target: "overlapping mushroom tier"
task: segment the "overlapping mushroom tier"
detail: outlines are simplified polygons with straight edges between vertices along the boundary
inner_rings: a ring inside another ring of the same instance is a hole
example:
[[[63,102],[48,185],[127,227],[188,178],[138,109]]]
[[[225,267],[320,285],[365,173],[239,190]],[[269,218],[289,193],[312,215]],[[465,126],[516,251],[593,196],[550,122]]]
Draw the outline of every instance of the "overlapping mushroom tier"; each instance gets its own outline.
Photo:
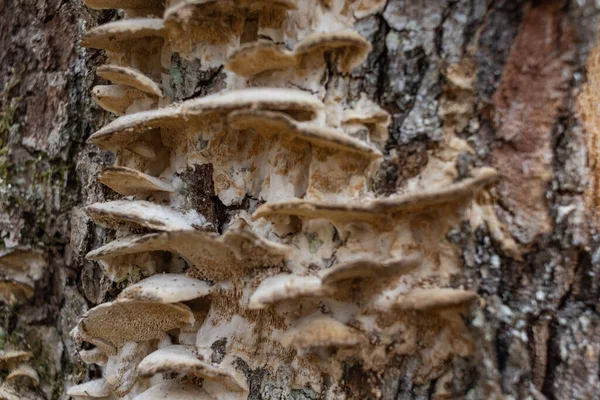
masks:
[[[391,117],[364,96],[351,102],[344,98],[350,71],[365,60],[372,45],[350,29],[357,15],[368,15],[386,2],[373,1],[213,0],[86,0],[90,8],[124,8],[128,17],[90,30],[83,41],[86,46],[108,50],[110,63],[98,68],[98,74],[114,84],[92,89],[98,104],[120,116],[88,138],[90,143],[116,154],[115,165],[102,171],[98,180],[125,198],[87,206],[85,211],[94,223],[115,231],[115,240],[88,253],[87,258],[99,263],[108,279],[131,283],[113,301],[91,308],[73,329],[73,338],[91,345],[80,353],[82,361],[101,366],[104,377],[69,389],[73,398],[204,399],[247,399],[249,392],[248,372],[260,368],[274,373],[281,367],[293,369],[291,386],[322,390],[327,376],[330,395],[342,378],[343,362],[359,363],[365,368],[380,368],[398,355],[415,356],[422,361],[414,380],[435,378],[454,355],[468,355],[472,347],[460,316],[476,299],[474,292],[451,287],[452,277],[460,272],[460,259],[445,235],[461,221],[475,196],[496,180],[496,172],[487,168],[473,169],[469,177],[380,199],[372,191],[373,177],[381,162]],[[201,68],[224,65],[228,71],[225,91],[170,104],[170,53],[200,60]],[[225,222],[211,220],[185,201],[191,187],[202,184],[182,178],[187,170],[209,165],[216,198],[227,208]],[[335,85],[323,85],[325,74],[336,81]]]

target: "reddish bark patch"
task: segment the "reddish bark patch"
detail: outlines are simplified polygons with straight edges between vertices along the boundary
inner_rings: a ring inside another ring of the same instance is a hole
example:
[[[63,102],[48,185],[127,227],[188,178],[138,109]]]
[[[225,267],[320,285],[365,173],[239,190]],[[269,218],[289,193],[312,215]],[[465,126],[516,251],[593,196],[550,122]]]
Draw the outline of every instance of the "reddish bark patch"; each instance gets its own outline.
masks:
[[[496,144],[493,154],[493,164],[502,173],[503,178],[498,187],[500,199],[498,210],[499,217],[507,224],[513,237],[524,245],[531,245],[539,235],[552,231],[552,221],[549,214],[546,194],[553,172],[552,131],[567,102],[574,58],[575,38],[574,30],[557,4],[545,4],[528,10],[512,49],[497,91],[492,99],[495,110]]]

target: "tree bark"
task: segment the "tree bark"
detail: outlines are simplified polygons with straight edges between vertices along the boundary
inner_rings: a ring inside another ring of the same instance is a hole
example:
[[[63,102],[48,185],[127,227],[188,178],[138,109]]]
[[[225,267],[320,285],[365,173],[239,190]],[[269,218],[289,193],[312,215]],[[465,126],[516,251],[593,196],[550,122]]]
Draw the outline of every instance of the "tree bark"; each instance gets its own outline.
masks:
[[[600,399],[600,248],[595,190],[588,185],[598,179],[595,120],[598,110],[581,110],[582,99],[600,99],[588,86],[600,17],[600,6],[592,0],[551,1],[475,0],[389,0],[383,12],[360,20],[354,28],[374,45],[367,61],[352,73],[352,97],[364,92],[393,116],[384,162],[376,177],[377,193],[389,195],[422,170],[432,152],[451,134],[468,141],[475,151],[460,154],[458,167],[493,165],[503,176],[492,196],[498,225],[473,229],[466,223],[447,235],[461,249],[464,268],[460,284],[477,291],[482,300],[467,321],[476,346],[473,357],[453,359],[444,374],[420,385],[412,380],[420,360],[401,356],[382,371],[367,371],[356,365],[348,365],[343,378],[348,399]],[[104,57],[100,51],[81,49],[79,42],[84,30],[117,17],[116,11],[90,11],[81,0],[0,0],[0,87],[0,226],[4,249],[22,248],[42,250],[47,262],[42,279],[36,282],[34,298],[28,303],[15,306],[0,303],[0,349],[22,348],[35,352],[32,364],[41,376],[37,395],[47,399],[67,399],[66,388],[99,372],[78,362],[69,332],[86,309],[113,298],[122,287],[105,280],[96,266],[83,255],[106,242],[106,231],[92,224],[80,209],[85,205],[118,197],[95,180],[101,169],[112,164],[111,155],[85,143],[86,138],[112,118],[92,102],[89,91],[100,79],[93,73]],[[200,73],[185,60],[175,60],[183,77],[171,87],[174,99],[180,100],[217,91],[223,86],[223,70]],[[252,399],[275,399],[280,378],[254,372],[250,381]],[[195,171],[195,181],[209,175],[207,171]],[[471,80],[472,86],[458,86],[458,79]],[[301,398],[320,398],[320,394],[303,393]]]

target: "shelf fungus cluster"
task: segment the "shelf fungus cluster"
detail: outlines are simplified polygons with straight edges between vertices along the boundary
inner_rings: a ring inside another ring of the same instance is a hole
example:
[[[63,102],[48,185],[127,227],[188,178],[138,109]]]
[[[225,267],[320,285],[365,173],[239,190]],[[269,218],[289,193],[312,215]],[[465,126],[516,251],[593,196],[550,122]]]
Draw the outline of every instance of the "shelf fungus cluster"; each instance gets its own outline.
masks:
[[[460,270],[459,255],[445,236],[462,221],[477,195],[497,179],[494,169],[476,168],[460,180],[450,151],[431,159],[426,169],[399,193],[383,199],[372,192],[373,177],[381,162],[391,117],[365,96],[349,100],[350,71],[365,61],[372,45],[351,29],[356,19],[381,10],[386,1],[247,0],[85,0],[91,8],[124,8],[126,18],[89,30],[82,44],[107,51],[110,64],[98,67],[98,74],[114,84],[92,89],[99,105],[120,116],[91,136],[88,142],[115,154],[115,164],[100,173],[99,181],[124,197],[120,200],[89,205],[85,210],[91,221],[112,231],[116,239],[86,255],[99,264],[108,279],[130,283],[113,301],[98,305],[83,315],[71,335],[82,344],[81,361],[101,366],[103,376],[68,389],[74,399],[108,398],[153,399],[246,399],[250,394],[252,370],[265,369],[272,376],[283,370],[292,372],[289,390],[308,388],[329,398],[344,398],[340,386],[346,364],[358,364],[367,369],[381,369],[397,356],[411,356],[421,361],[413,379],[423,381],[440,376],[451,357],[470,354],[472,345],[460,314],[477,300],[474,292],[450,286]],[[226,89],[216,93],[171,104],[171,61],[173,55],[198,60],[202,68],[225,65]],[[207,188],[207,196],[224,205],[224,218],[209,216],[188,197]],[[186,171],[208,165],[203,181],[186,178]]]

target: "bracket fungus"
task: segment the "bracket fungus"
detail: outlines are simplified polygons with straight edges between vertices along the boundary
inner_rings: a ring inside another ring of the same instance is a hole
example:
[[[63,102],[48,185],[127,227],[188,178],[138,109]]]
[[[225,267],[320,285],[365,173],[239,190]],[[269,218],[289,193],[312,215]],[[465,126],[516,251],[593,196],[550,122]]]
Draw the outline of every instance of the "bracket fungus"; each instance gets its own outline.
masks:
[[[10,304],[17,304],[26,302],[32,299],[35,291],[35,283],[41,279],[47,264],[44,254],[36,250],[32,250],[24,248],[17,248],[6,251],[0,255],[0,301]]]
[[[97,72],[98,75],[114,83],[135,88],[143,92],[159,97],[163,96],[162,92],[158,84],[138,70],[133,68],[115,65],[105,65],[98,67]]]
[[[112,84],[93,89],[100,105],[121,115],[89,137],[88,142],[115,154],[115,164],[102,171],[97,179],[127,199],[91,204],[84,210],[95,224],[115,230],[114,240],[89,252],[86,258],[100,264],[107,279],[119,282],[120,294],[86,312],[71,333],[76,340],[96,347],[79,350],[81,360],[102,369],[103,378],[73,387],[67,392],[75,398],[175,399],[252,398],[248,371],[291,369],[290,387],[310,388],[318,392],[343,381],[343,363],[349,362],[367,369],[383,368],[399,356],[420,357],[423,366],[412,376],[415,381],[441,376],[452,357],[469,353],[471,346],[461,315],[477,297],[471,288],[457,290],[455,277],[461,272],[461,259],[446,234],[464,220],[479,193],[495,182],[498,174],[492,168],[473,168],[460,180],[450,143],[464,143],[458,138],[441,143],[419,175],[388,197],[377,196],[372,184],[383,157],[392,117],[364,94],[356,95],[351,71],[365,61],[373,45],[352,29],[357,19],[382,9],[386,1],[198,0],[86,0],[91,8],[123,8],[125,18],[89,30],[83,41],[85,46],[107,50],[109,61],[96,72]],[[188,79],[171,65],[172,60],[198,61],[201,71],[226,66],[222,91],[199,97],[180,96],[172,81]],[[201,181],[188,171],[202,170]]]
[[[98,180],[118,193],[127,196],[141,194],[151,192],[173,192],[174,188],[171,184],[167,183],[160,179],[146,174],[135,169],[119,166],[105,168],[98,177]]]

